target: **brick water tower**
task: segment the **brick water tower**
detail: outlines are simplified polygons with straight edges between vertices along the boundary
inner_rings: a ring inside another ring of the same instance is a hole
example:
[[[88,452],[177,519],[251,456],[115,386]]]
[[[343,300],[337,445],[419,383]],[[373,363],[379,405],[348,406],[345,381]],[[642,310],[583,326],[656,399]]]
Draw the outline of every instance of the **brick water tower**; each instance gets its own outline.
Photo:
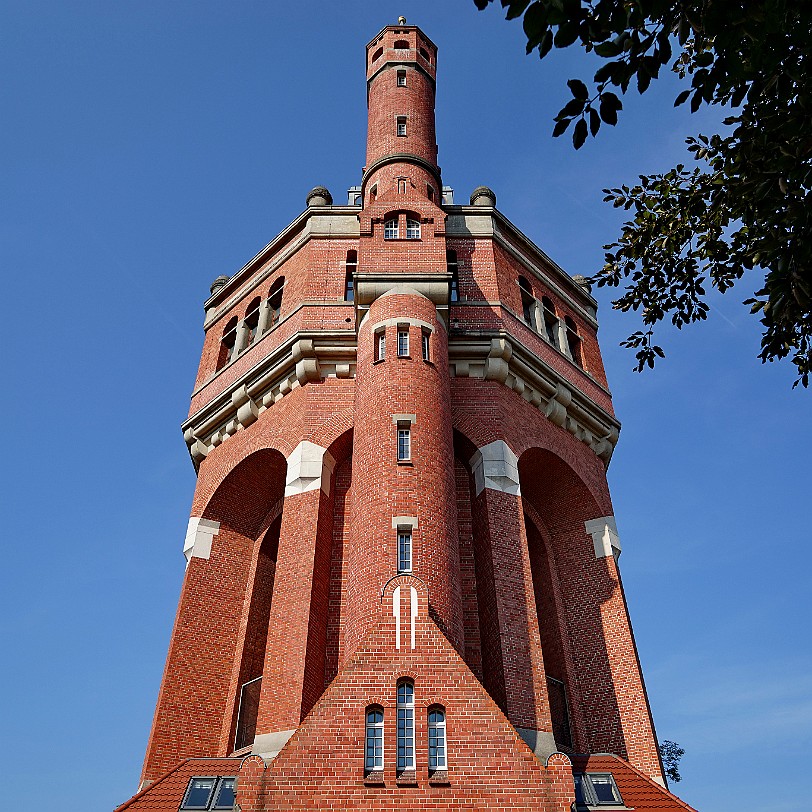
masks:
[[[505,218],[487,186],[475,189],[468,205],[456,205],[438,167],[434,112],[438,49],[421,30],[402,19],[379,33],[366,47],[368,126],[366,167],[342,206],[321,186],[310,191],[305,211],[232,277],[218,277],[206,302],[202,357],[184,433],[198,477],[184,549],[187,569],[138,793],[120,810],[491,809],[564,810],[603,806],[661,810],[689,808],[665,790],[657,745],[618,570],[619,542],[605,474],[619,432],[597,342],[596,304],[583,278],[569,276]]]

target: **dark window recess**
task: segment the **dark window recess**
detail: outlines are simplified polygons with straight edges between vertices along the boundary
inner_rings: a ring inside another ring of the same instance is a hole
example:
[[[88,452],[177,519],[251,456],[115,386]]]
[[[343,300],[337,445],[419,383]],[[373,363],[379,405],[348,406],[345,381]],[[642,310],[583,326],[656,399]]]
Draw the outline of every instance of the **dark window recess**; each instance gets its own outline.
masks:
[[[458,263],[457,253],[453,250],[447,250],[446,254],[447,264],[447,271],[452,275],[449,284],[449,298],[450,302],[459,302],[459,296]]]
[[[586,807],[601,806],[621,806],[623,802],[617,786],[611,773],[574,773],[576,806]]]
[[[259,316],[260,300],[257,296],[249,305],[247,309],[245,318],[246,334],[246,340],[245,344],[247,348],[256,340],[257,336],[259,321]]]
[[[535,329],[533,312],[535,305],[535,299],[533,295],[531,286],[527,279],[523,277],[519,277],[518,283],[521,290],[522,313],[524,321],[530,326]]]
[[[269,306],[270,312],[269,316],[268,329],[273,327],[280,321],[283,293],[283,289],[285,281],[285,277],[280,277],[273,284],[269,292]]]
[[[542,308],[544,324],[544,329],[548,339],[551,344],[556,347],[558,346],[557,335],[557,326],[558,322],[554,306],[548,297],[542,296]]]
[[[551,677],[547,677],[548,692],[554,737],[557,744],[569,748],[573,748],[565,684],[559,680]]]
[[[346,263],[345,286],[344,296],[345,301],[354,301],[354,276],[358,266],[357,251],[351,250],[347,252]]]
[[[190,780],[180,808],[182,810],[230,810],[234,808],[235,800],[235,777],[195,777]]]
[[[577,327],[573,319],[568,316],[564,319],[566,330],[566,334],[570,355],[574,363],[583,369],[583,359],[581,343],[581,339],[577,331]]]
[[[406,40],[396,40],[393,45],[394,49],[409,49],[409,42]]]
[[[217,359],[216,370],[222,369],[232,358],[234,354],[236,342],[236,332],[238,321],[234,316],[226,325],[221,341]]]
[[[262,678],[258,677],[242,685],[234,749],[238,751],[252,744],[255,737]]]

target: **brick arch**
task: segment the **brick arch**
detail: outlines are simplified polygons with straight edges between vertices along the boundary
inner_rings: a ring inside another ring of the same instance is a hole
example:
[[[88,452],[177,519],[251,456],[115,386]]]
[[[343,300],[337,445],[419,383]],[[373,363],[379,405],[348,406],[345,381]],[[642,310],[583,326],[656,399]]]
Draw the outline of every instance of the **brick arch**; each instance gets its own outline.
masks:
[[[265,448],[249,454],[235,465],[222,479],[203,510],[202,515],[205,519],[220,522],[221,528],[226,527],[248,538],[255,539],[270,511],[283,495],[287,465],[285,457],[275,449]]]

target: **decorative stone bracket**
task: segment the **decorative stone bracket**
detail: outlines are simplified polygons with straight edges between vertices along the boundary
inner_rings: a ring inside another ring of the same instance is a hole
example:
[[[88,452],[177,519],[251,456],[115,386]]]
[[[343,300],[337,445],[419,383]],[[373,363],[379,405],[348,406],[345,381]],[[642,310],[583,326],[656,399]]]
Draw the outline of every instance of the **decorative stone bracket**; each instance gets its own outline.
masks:
[[[213,536],[219,535],[220,523],[218,522],[197,517],[190,517],[184,542],[183,551],[187,563],[187,567],[192,558],[210,559]]]
[[[475,482],[475,492],[478,496],[485,487],[495,490],[516,495],[520,495],[520,490],[518,466],[518,458],[509,446],[502,440],[497,440],[478,449],[472,457],[470,463]]]
[[[289,456],[284,495],[286,497],[303,493],[321,488],[325,495],[330,495],[330,481],[335,464],[335,460],[324,448],[308,441],[302,441]]]
[[[621,553],[621,546],[614,516],[610,515],[585,522],[585,530],[593,539],[596,558],[613,556],[617,560]]]

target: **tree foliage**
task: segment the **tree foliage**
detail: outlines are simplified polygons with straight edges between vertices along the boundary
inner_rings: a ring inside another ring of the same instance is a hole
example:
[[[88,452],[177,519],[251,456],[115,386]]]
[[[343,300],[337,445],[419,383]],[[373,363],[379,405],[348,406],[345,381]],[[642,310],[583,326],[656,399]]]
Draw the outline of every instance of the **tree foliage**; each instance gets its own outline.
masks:
[[[622,311],[639,311],[643,326],[622,344],[636,350],[638,372],[665,354],[653,341],[653,327],[666,318],[678,327],[707,318],[706,283],[724,293],[748,271],[758,274],[757,291],[746,302],[764,327],[760,355],[762,362],[790,357],[797,369],[797,383],[808,386],[812,363],[812,232],[812,4],[790,0],[500,0],[510,19],[522,17],[529,51],[544,57],[553,49],[579,44],[601,60],[589,86],[577,78],[567,82],[572,98],[555,117],[554,136],[560,136],[571,126],[576,150],[604,124],[616,125],[622,105],[620,97],[634,87],[642,94],[667,66],[689,85],[676,97],[675,106],[688,103],[693,113],[703,105],[722,105],[730,109],[723,133],[688,138],[691,168],[681,164],[662,174],[640,176],[639,184],[604,190],[606,201],[631,213],[616,242],[606,246],[605,264],[591,279],[599,285],[624,289],[612,306]],[[474,0],[481,10],[494,0]]]
[[[677,743],[669,740],[664,740],[657,744],[667,779],[676,783],[682,780],[679,771],[679,763],[685,752]]]

